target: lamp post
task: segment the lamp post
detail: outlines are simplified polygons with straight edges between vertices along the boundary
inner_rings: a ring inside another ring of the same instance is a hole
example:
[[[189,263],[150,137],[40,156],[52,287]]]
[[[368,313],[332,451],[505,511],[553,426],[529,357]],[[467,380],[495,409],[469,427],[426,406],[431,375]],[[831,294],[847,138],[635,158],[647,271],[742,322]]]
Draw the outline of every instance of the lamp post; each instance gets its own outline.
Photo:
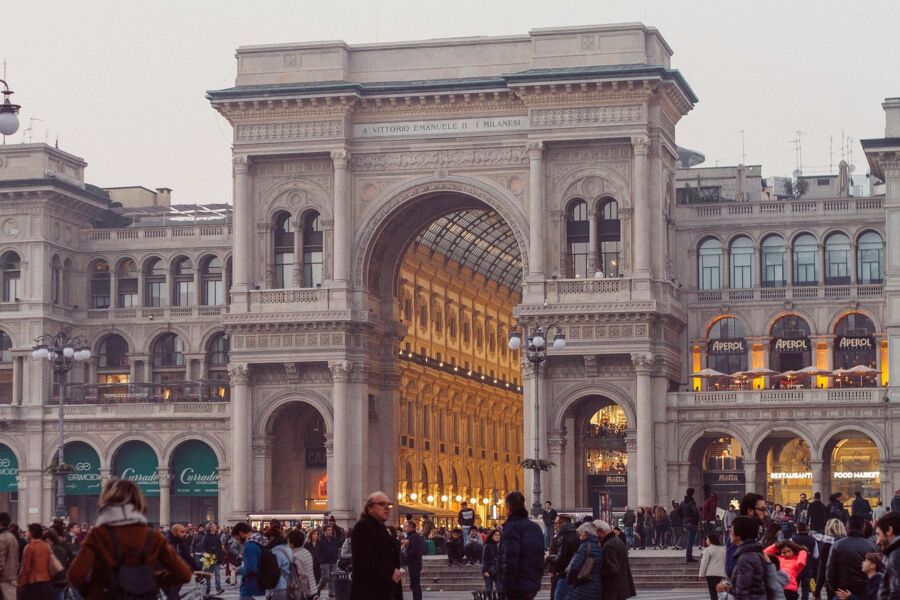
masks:
[[[4,100],[0,107],[0,135],[6,136],[14,134],[19,129],[19,124],[18,113],[21,106],[11,103],[9,98],[14,92],[10,90],[8,85],[4,80],[0,79],[4,88],[2,92]]]
[[[49,361],[51,368],[56,375],[59,388],[59,400],[58,421],[59,435],[58,444],[56,506],[55,511],[56,517],[64,518],[66,514],[65,500],[64,443],[64,409],[66,389],[66,376],[76,362],[83,362],[91,358],[91,353],[87,346],[87,341],[81,336],[70,338],[67,333],[61,332],[55,335],[43,334],[35,339],[36,344],[33,348],[32,357],[37,360],[45,359]]]
[[[532,515],[534,517],[540,517],[542,508],[541,503],[541,471],[543,470],[540,455],[540,413],[539,394],[540,366],[546,359],[547,350],[545,333],[552,329],[556,332],[552,343],[553,350],[559,351],[565,348],[566,340],[561,328],[558,324],[553,324],[546,328],[538,326],[529,335],[526,324],[520,323],[522,329],[527,341],[525,356],[529,363],[533,365],[534,370],[535,390],[534,399],[535,454],[532,460],[534,473]],[[522,345],[522,335],[515,329],[510,332],[508,345],[511,350],[515,351],[520,349]]]

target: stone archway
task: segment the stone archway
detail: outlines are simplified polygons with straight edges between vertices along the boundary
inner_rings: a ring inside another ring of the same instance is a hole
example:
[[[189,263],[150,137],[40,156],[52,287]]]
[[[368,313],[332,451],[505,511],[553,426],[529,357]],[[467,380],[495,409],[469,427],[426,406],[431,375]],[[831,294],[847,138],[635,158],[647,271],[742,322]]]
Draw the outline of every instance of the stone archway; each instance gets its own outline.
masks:
[[[254,505],[265,510],[292,513],[322,512],[328,507],[328,460],[329,454],[326,419],[315,405],[302,400],[280,402],[278,407],[269,412],[264,424],[265,434],[260,443],[254,445],[254,475],[264,480],[255,482],[255,489],[263,488],[263,498],[255,498]]]

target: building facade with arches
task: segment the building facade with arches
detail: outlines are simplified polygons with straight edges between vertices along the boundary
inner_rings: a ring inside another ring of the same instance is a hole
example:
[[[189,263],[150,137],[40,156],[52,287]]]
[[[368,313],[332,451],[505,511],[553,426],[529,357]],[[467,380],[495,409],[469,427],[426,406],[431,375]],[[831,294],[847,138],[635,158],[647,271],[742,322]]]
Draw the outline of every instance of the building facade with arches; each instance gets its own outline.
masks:
[[[151,498],[151,516],[161,522],[246,519],[251,513],[316,514],[330,509],[341,521],[352,521],[368,492],[380,488],[397,498],[400,512],[429,513],[450,521],[462,502],[475,503],[482,523],[498,518],[498,502],[513,488],[531,494],[533,473],[520,463],[537,455],[553,464],[542,477],[543,497],[563,509],[585,509],[605,493],[615,507],[663,503],[707,482],[727,501],[749,488],[788,503],[801,491],[862,490],[874,501],[900,482],[892,370],[894,317],[887,299],[900,262],[891,252],[883,188],[861,197],[840,186],[786,199],[756,191],[758,167],[717,168],[718,188],[702,183],[705,175],[675,142],[675,126],[698,99],[670,61],[671,50],[656,29],[634,24],[537,30],[522,36],[352,46],[333,42],[239,48],[236,86],[207,93],[212,105],[234,128],[233,206],[171,205],[171,190],[104,191],[84,183],[84,160],[41,144],[0,148],[0,445],[0,504],[24,520],[49,520],[53,507],[58,391],[47,369],[29,356],[36,335],[66,329],[90,339],[93,359],[71,373],[65,410],[66,439],[77,462],[65,481],[71,517],[89,520],[98,483],[111,476],[133,478]],[[558,326],[568,343],[536,370],[507,344],[511,332]],[[694,378],[705,368],[730,377]]]

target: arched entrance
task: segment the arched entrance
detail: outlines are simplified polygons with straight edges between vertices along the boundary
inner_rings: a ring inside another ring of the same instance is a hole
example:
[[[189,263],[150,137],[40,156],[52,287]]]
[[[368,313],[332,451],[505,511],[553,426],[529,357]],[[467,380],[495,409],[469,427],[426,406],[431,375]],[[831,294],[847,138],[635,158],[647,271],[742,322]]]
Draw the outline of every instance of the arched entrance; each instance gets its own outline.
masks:
[[[218,459],[212,448],[205,442],[198,440],[187,440],[175,448],[170,462],[171,484],[171,523],[187,523],[200,524],[217,520],[219,487],[218,482]]]
[[[370,307],[399,335],[394,354],[399,381],[388,390],[380,381],[369,383],[398,406],[397,417],[370,423],[369,439],[399,440],[399,454],[392,449],[367,455],[369,469],[395,473],[396,491],[403,514],[428,513],[437,518],[454,519],[462,501],[479,506],[486,520],[496,490],[505,489],[501,473],[518,469],[524,454],[521,444],[524,418],[520,356],[508,348],[509,333],[516,325],[512,310],[520,302],[523,262],[520,214],[511,222],[508,215],[519,209],[505,200],[498,200],[474,185],[451,182],[416,187],[400,194],[371,215],[372,226],[363,234],[357,276],[369,292]],[[457,480],[442,469],[453,461],[461,461],[476,475]],[[428,191],[445,185],[445,190]]]
[[[158,523],[160,519],[160,489],[158,469],[159,465],[157,454],[147,443],[140,441],[130,441],[120,446],[113,457],[112,466],[112,473],[115,477],[131,481],[140,488],[147,501],[147,515],[149,520],[154,523]]]
[[[634,429],[622,407],[606,396],[591,395],[580,399],[567,410],[564,418],[568,428],[573,428],[569,433],[569,442],[574,441],[574,468],[575,490],[574,506],[587,506],[600,505],[600,495],[607,495],[606,504],[618,509],[628,504],[629,484],[627,439],[633,437]]]
[[[880,453],[877,445],[867,434],[854,430],[846,430],[831,437],[823,447],[823,476],[830,482],[830,494],[841,492],[843,502],[849,502],[854,496],[855,492],[860,492],[873,508],[881,498]]]
[[[270,419],[267,429],[272,437],[271,466],[271,510],[291,513],[320,512],[326,510],[328,497],[326,435],[325,422],[321,414],[311,405],[304,402],[290,402],[281,407]]]
[[[758,469],[756,481],[766,483],[765,487],[767,499],[778,504],[794,506],[798,501],[801,493],[811,496],[813,475],[812,470],[812,455],[808,442],[802,437],[791,431],[776,431],[771,433],[759,444],[756,454]]]
[[[724,432],[709,431],[695,441],[689,453],[689,486],[699,490],[706,486],[717,496],[719,507],[725,508],[730,504],[736,504],[745,492],[745,477],[743,448],[739,440]]]

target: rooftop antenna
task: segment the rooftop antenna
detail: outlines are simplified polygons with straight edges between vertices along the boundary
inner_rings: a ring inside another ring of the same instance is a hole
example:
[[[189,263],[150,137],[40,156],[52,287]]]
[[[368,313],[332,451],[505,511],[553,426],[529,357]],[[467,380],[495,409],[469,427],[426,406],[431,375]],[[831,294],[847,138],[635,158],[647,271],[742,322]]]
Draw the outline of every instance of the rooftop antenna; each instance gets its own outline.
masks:
[[[32,143],[33,139],[33,126],[35,121],[39,121],[43,122],[44,120],[40,118],[34,117],[29,117],[29,127],[23,131],[23,143],[31,143]],[[25,137],[27,133],[28,138],[28,142],[25,142]]]
[[[833,172],[833,135],[830,135],[829,140],[829,173]]]
[[[796,167],[795,171],[798,171],[802,173],[802,136],[806,133],[796,129],[795,134],[795,139],[788,142],[789,144],[793,144],[795,148],[795,155]]]

